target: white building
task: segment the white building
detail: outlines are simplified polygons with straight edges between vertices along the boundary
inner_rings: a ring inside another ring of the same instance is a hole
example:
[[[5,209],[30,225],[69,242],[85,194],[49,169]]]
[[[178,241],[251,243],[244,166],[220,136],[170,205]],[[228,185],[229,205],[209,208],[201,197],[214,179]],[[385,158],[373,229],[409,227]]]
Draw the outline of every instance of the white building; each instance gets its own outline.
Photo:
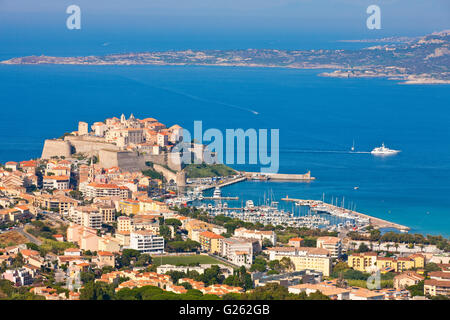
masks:
[[[342,250],[342,244],[341,239],[337,237],[325,236],[324,237],[320,237],[317,239],[316,246],[318,248],[323,248],[329,251],[332,258],[337,258],[341,256]]]
[[[43,188],[46,189],[66,190],[69,189],[70,176],[44,176],[43,179]]]
[[[93,182],[88,184],[84,183],[80,184],[80,191],[84,194],[82,195],[89,198],[100,197],[110,197],[117,196],[123,199],[127,199],[131,197],[131,192],[128,188],[124,186],[120,186],[113,184],[105,184],[97,183]]]
[[[132,231],[130,234],[130,248],[140,251],[142,253],[164,253],[164,238],[160,236],[156,235],[152,232],[148,230],[139,230],[137,231]]]
[[[246,241],[242,239],[230,238],[222,239],[222,255],[235,264],[241,266],[250,266],[253,262],[253,243],[250,241]]]
[[[276,233],[273,231],[265,231],[253,230],[249,230],[245,228],[239,228],[235,230],[234,235],[236,237],[246,238],[259,240],[259,241],[262,247],[263,242],[265,239],[270,241],[275,247],[276,243]]]
[[[69,218],[76,224],[86,227],[96,229],[101,229],[102,224],[103,220],[103,216],[99,209],[95,207],[85,206],[80,206],[76,207],[71,207],[69,210]]]

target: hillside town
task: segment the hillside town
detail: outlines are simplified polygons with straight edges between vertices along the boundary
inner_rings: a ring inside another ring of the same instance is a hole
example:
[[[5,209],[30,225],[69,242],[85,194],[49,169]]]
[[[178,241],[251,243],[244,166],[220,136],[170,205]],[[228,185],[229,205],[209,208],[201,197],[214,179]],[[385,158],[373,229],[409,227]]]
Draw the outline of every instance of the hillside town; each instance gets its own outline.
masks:
[[[57,140],[58,144],[70,141],[75,149],[63,154],[47,145],[41,158],[15,162],[6,162],[0,169],[0,299],[92,300],[101,299],[137,300],[154,299],[263,299],[269,295],[276,299],[387,300],[449,299],[450,295],[450,241],[440,236],[426,236],[388,232],[383,234],[371,225],[357,232],[340,232],[311,227],[297,227],[282,222],[278,224],[245,221],[222,214],[213,215],[201,208],[176,200],[183,198],[181,188],[185,188],[186,177],[166,160],[147,157],[163,155],[181,139],[182,127],[175,125],[168,128],[153,118],[137,119],[132,115],[127,119],[123,116],[93,123],[90,131],[87,122],[80,122],[78,129]],[[99,157],[109,148],[115,148],[114,152],[136,152],[147,160],[145,165],[130,163],[107,166],[111,162]],[[231,179],[220,175],[214,179]]]

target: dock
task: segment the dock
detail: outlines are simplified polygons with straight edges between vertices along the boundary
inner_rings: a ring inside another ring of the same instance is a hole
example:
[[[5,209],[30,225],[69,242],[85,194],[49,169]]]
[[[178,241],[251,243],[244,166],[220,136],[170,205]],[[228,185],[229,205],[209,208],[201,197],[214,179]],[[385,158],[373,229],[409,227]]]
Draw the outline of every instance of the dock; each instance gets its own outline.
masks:
[[[236,196],[232,197],[234,196],[231,196],[227,197],[203,197],[204,200],[239,200],[239,197]]]
[[[348,209],[343,208],[332,205],[319,200],[310,200],[290,198],[287,196],[281,199],[283,201],[289,201],[312,207],[313,210],[315,206],[326,207],[331,215],[331,211],[337,211],[358,217],[369,219],[370,225],[371,223],[374,227],[381,228],[394,228],[400,231],[405,232],[409,231],[410,229],[409,227],[392,222],[355,211]]]
[[[311,172],[309,170],[307,173],[303,174],[294,174],[272,173],[249,172],[242,171],[241,174],[247,177],[248,180],[258,180],[291,181],[298,181],[307,182],[315,180],[316,178],[311,176]]]
[[[217,183],[209,185],[202,185],[196,186],[201,190],[199,191],[203,191],[216,188],[217,187],[221,188],[222,187],[223,187],[237,183],[247,180],[247,178],[246,177],[238,176],[238,177],[225,181],[221,183]],[[191,186],[195,186],[197,185],[193,185]]]

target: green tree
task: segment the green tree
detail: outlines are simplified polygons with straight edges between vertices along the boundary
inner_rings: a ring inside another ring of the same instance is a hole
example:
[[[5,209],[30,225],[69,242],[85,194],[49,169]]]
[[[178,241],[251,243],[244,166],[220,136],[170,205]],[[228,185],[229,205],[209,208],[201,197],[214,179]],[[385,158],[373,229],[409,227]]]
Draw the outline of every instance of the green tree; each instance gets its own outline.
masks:
[[[365,252],[369,252],[370,250],[370,249],[366,244],[362,242],[363,243],[360,243],[358,250],[358,252],[362,253]]]

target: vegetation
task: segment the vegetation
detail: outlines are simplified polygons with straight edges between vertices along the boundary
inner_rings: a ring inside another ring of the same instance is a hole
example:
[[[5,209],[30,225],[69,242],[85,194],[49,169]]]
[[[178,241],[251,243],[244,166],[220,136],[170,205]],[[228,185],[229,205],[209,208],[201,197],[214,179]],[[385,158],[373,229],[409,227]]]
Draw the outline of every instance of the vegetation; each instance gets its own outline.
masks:
[[[70,248],[74,248],[77,246],[73,243],[67,242],[62,242],[50,239],[45,239],[41,245],[38,250],[41,254],[43,256],[48,253],[51,252],[57,254],[62,254],[66,249]]]
[[[167,250],[172,252],[191,252],[195,251],[201,247],[200,243],[197,242],[190,239],[185,240],[187,241],[175,241],[167,242]]]
[[[10,281],[6,280],[0,279],[0,299],[3,300],[45,300],[45,297],[41,296],[35,295],[29,292],[29,288],[27,287],[15,287]]]
[[[146,254],[142,254],[140,251],[132,249],[124,249],[121,255],[116,256],[116,264],[118,268],[126,268],[131,266],[132,265],[138,267],[146,266],[150,264],[151,263],[151,259],[150,255]]]
[[[198,290],[189,289],[186,294],[177,294],[170,292],[164,291],[160,288],[152,286],[143,286],[145,287],[131,289],[127,288],[122,289],[116,293],[116,299],[125,300],[219,300],[220,298],[214,295],[204,295]]]
[[[295,294],[289,293],[287,288],[275,283],[270,283],[263,286],[257,288],[249,292],[244,293],[239,296],[240,300],[329,300],[329,298],[319,292],[312,293],[308,295],[304,292],[299,294]],[[227,296],[226,298],[231,296]]]
[[[28,242],[28,239],[17,231],[11,231],[0,234],[0,246],[8,246],[20,244]]]
[[[152,179],[158,179],[163,180],[163,175],[160,173],[152,169],[147,169],[142,171],[142,173],[146,176],[150,177]]]
[[[203,163],[201,164],[192,164],[188,165],[185,169],[187,178],[197,178],[218,177],[223,177],[237,174],[235,170],[223,164],[207,164]]]
[[[450,239],[445,238],[440,235],[438,236],[428,235],[424,236],[421,234],[399,233],[393,232],[387,232],[381,236],[381,231],[374,229],[369,229],[369,236],[364,235],[353,231],[348,233],[348,236],[353,240],[364,240],[386,242],[390,242],[412,244],[432,245],[436,245],[440,249],[446,251],[450,251]]]
[[[55,228],[53,227],[49,224],[43,221],[39,220],[36,220],[31,222],[31,226],[27,228],[27,232],[35,236],[35,237],[53,240],[55,234],[64,234],[65,232],[65,228]]]
[[[407,287],[407,291],[408,289],[412,297],[417,296],[424,296],[424,281],[421,281],[415,285]]]
[[[154,257],[153,262],[152,260],[153,265],[157,265],[157,266],[166,264],[177,265],[183,264],[185,265],[194,263],[205,264],[225,264],[225,263],[210,256],[206,255],[188,255],[184,256],[168,256]]]
[[[352,269],[348,267],[347,263],[343,262],[338,262],[334,267],[330,276],[332,278],[337,278],[345,280],[346,283],[351,286],[356,286],[364,288],[367,288],[367,281],[371,274]],[[393,288],[393,279],[396,275],[393,273],[386,273],[380,275],[380,284],[381,288]]]

